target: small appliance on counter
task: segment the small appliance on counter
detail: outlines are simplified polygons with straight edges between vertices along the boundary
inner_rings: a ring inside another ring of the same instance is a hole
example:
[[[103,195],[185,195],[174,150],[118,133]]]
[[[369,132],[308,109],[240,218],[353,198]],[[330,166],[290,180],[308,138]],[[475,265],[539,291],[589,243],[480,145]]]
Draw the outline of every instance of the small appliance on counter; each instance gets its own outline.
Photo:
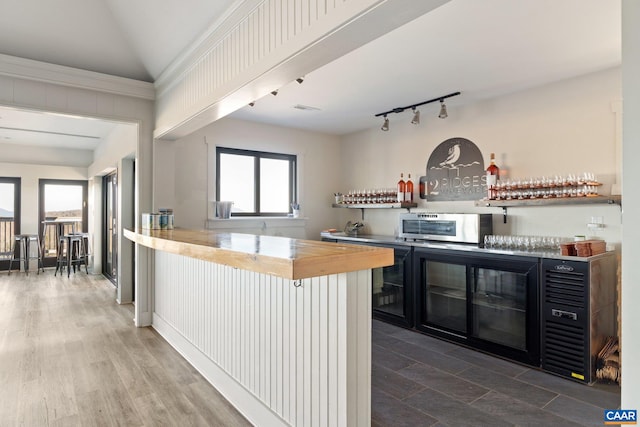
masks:
[[[358,221],[354,222],[348,221],[346,225],[345,224],[344,232],[348,235],[353,236],[357,235],[360,229],[364,227],[364,223]]]
[[[484,236],[492,234],[492,214],[462,214],[440,213],[407,213],[399,215],[399,232],[398,237],[403,239],[443,241],[447,242],[480,244],[484,242]]]

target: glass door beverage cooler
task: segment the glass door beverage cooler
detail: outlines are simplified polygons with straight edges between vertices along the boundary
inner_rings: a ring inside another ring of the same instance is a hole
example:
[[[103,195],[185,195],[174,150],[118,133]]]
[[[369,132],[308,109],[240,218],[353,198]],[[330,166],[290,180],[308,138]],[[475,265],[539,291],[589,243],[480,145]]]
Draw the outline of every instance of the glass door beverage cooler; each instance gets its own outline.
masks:
[[[434,249],[416,248],[414,252],[414,283],[416,287],[416,328],[424,332],[442,337],[535,366],[539,366],[539,308],[538,285],[538,259],[529,257],[505,256],[483,254],[463,255],[452,255],[450,251]]]
[[[404,327],[413,327],[412,291],[411,282],[412,273],[411,264],[412,260],[410,247],[384,245],[394,249],[394,265],[372,269],[372,299],[373,317],[382,320]]]
[[[412,328],[414,324],[414,317],[412,277],[412,247],[406,246],[383,244],[365,243],[352,241],[342,243],[384,247],[394,249],[394,264],[390,266],[372,269],[372,302],[373,318],[381,320],[404,327]],[[323,238],[323,241],[337,242],[339,240]]]

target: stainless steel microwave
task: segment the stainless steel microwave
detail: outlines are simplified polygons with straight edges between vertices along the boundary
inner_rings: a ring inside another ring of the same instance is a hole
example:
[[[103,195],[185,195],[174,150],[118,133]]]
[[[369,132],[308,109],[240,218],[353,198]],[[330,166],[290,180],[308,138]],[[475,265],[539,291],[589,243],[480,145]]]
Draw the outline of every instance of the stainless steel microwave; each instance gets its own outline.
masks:
[[[461,214],[439,213],[408,213],[399,215],[399,233],[398,237],[406,239],[444,241],[448,242],[481,244],[484,240],[484,236],[488,234],[492,234],[492,214]]]

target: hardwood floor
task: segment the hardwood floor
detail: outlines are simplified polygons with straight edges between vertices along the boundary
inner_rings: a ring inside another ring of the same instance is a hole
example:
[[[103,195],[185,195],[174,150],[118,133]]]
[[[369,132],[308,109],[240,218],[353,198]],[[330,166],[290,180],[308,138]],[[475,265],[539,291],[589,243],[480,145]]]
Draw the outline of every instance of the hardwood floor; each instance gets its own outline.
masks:
[[[0,272],[0,426],[244,426],[249,424],[215,389],[151,328],[136,328],[133,324],[133,306],[115,304],[115,287],[103,277],[77,273],[70,276],[54,277],[52,269],[38,275]]]

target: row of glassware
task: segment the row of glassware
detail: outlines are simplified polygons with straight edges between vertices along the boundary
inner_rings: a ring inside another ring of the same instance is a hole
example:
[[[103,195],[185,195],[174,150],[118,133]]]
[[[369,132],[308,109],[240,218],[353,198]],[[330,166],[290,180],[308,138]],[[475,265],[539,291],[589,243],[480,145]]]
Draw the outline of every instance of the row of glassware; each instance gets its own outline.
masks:
[[[552,188],[560,187],[583,186],[599,186],[600,184],[596,175],[590,172],[586,172],[579,174],[574,174],[547,176],[532,177],[526,178],[508,178],[496,181],[496,190],[504,189],[508,190],[527,189]]]
[[[560,198],[579,197],[593,197],[598,195],[598,191],[599,185],[569,185],[561,186],[537,188],[526,188],[508,189],[504,186],[495,190],[493,198],[497,200],[515,200],[538,199]]]
[[[484,240],[484,247],[490,249],[502,249],[528,251],[559,251],[561,243],[568,243],[575,239],[565,237],[551,236],[531,236],[509,235],[485,235]]]
[[[378,188],[375,189],[349,190],[347,194],[341,194],[339,193],[335,194],[336,199],[336,203],[353,204],[367,204],[390,203],[394,203],[398,202],[398,193],[396,188]]]

